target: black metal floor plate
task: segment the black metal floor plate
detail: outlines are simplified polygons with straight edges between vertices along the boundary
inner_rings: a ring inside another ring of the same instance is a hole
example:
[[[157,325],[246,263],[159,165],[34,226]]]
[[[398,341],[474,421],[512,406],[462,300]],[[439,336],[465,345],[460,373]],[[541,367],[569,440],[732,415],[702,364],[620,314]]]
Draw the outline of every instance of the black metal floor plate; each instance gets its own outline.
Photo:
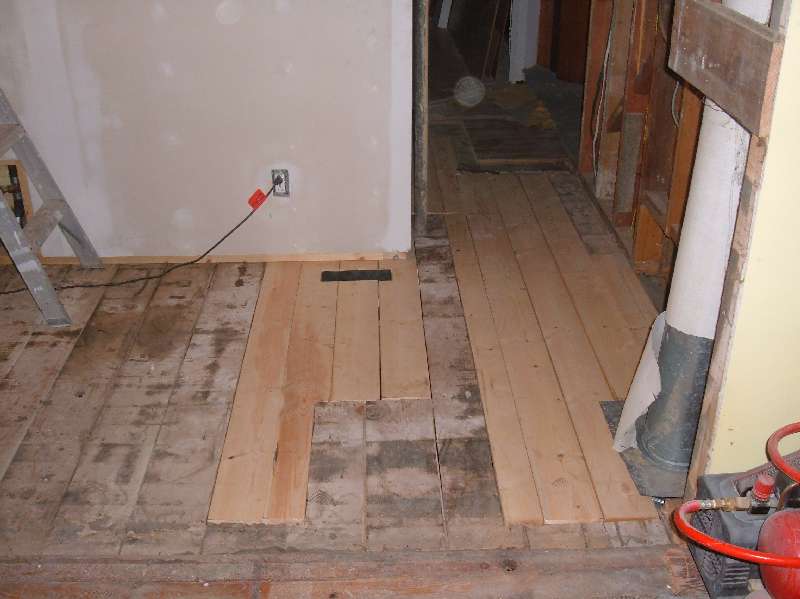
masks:
[[[382,269],[378,270],[353,270],[331,271],[323,271],[321,277],[321,282],[340,282],[363,281],[392,281],[392,275],[391,270],[387,269]]]

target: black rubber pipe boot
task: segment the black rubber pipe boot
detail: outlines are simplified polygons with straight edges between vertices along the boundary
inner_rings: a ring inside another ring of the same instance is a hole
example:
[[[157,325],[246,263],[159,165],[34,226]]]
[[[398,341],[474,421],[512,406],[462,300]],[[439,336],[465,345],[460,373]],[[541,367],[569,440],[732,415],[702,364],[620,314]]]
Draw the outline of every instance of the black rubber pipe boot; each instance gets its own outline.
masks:
[[[688,470],[694,444],[710,362],[713,340],[686,334],[666,324],[658,361],[661,383],[661,391],[646,413],[637,422],[637,439],[639,447],[645,457],[657,465],[672,470]]]

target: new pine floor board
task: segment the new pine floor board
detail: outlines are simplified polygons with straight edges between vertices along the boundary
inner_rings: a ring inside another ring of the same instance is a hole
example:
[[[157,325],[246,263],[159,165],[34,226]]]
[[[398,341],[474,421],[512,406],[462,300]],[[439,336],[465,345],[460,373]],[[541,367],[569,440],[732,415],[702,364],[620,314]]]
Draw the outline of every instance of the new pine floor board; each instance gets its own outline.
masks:
[[[268,522],[299,522],[305,519],[305,513],[314,413],[316,404],[330,400],[331,394],[337,303],[337,291],[340,283],[333,282],[323,283],[320,279],[322,270],[338,270],[338,263],[304,263],[301,268],[300,279],[286,360],[286,372],[282,391],[283,403],[280,415],[272,484],[268,508],[264,515]]]
[[[599,520],[601,513],[587,468],[546,346],[503,224],[499,218],[476,216],[468,218],[515,401],[516,411],[523,431],[528,457],[535,479],[544,517],[545,523],[589,522]]]
[[[523,433],[495,324],[466,218],[462,216],[447,216],[447,225],[474,358],[480,386],[504,518],[507,524],[541,524],[544,519]]]
[[[614,294],[610,292],[605,275],[597,262],[587,251],[571,220],[546,174],[539,173],[522,176],[536,217],[549,225],[543,225],[544,235],[550,248],[586,330],[588,336],[616,399],[625,399],[641,354],[643,343],[640,336],[631,331],[624,317],[624,308],[617,302]]]
[[[260,523],[268,507],[273,477],[273,465],[283,402],[283,391],[289,340],[299,283],[302,263],[267,263],[262,282],[242,365],[213,494],[208,520],[214,522]]]
[[[338,282],[338,298],[336,310],[335,340],[333,366],[333,381],[330,401],[355,401],[362,402],[380,400],[380,355],[379,328],[378,281]],[[374,261],[340,262],[341,270],[375,270],[379,264]]]
[[[655,511],[650,500],[639,495],[620,456],[612,449],[612,439],[599,402],[613,400],[612,394],[554,257],[549,251],[533,251],[523,246],[514,247],[529,294],[537,315],[586,460],[604,517],[608,520],[641,519],[654,518]],[[530,224],[533,229],[540,226],[544,234],[533,231],[534,240],[547,237],[547,221]],[[536,188],[527,186],[527,176],[522,176],[529,198]],[[530,199],[535,208],[536,198]]]
[[[563,277],[583,322],[585,329],[613,392],[615,399],[624,400],[634,375],[643,347],[643,342],[640,336],[628,327],[619,310],[619,306],[607,289],[598,272],[591,270],[589,272],[563,273]]]
[[[422,316],[422,311],[416,261],[412,254],[404,260],[381,261],[380,268],[392,270],[392,281],[379,281],[380,321],[380,359],[381,399],[431,399],[430,382]]]
[[[529,201],[516,176],[511,174],[496,176],[484,182],[485,193],[490,193],[497,207],[497,212],[501,215],[504,226],[509,229],[528,222],[532,221],[532,211]]]
[[[598,262],[608,289],[614,296],[621,314],[630,328],[635,331],[644,331],[646,335],[658,315],[658,312],[630,265],[627,258],[621,254],[605,254],[595,256],[594,259]]]

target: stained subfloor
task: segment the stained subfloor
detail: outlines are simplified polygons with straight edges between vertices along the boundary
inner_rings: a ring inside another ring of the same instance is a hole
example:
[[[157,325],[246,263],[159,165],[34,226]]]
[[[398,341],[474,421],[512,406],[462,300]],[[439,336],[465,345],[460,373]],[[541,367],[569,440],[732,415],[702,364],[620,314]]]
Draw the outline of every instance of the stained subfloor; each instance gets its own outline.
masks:
[[[673,543],[659,520],[577,523],[545,526],[505,525],[474,361],[443,217],[433,217],[428,235],[417,239],[416,250],[431,398],[325,402],[315,407],[305,522],[278,524],[210,524],[206,521],[228,422],[261,286],[270,264],[198,265],[158,282],[121,288],[63,291],[62,296],[76,326],[59,332],[44,327],[26,296],[2,296],[0,311],[4,333],[1,392],[3,477],[0,483],[0,597],[339,597],[499,597],[617,597],[625,593],[657,597],[704,597],[687,551]],[[73,268],[51,268],[58,282],[103,282],[157,271],[157,264],[88,272]],[[0,270],[4,289],[18,285],[17,276],[6,267]]]

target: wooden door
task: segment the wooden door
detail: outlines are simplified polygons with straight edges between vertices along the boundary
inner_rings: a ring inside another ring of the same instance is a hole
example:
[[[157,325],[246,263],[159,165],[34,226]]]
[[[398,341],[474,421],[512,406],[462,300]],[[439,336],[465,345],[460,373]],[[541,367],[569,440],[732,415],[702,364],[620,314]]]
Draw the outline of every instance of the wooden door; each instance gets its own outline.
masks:
[[[479,78],[490,79],[495,77],[500,46],[503,43],[510,13],[511,0],[462,0],[454,2],[448,27],[470,73]]]
[[[557,0],[554,14],[556,19],[552,60],[557,77],[562,80],[574,82],[583,82],[585,75],[587,49],[591,4],[590,0]]]

